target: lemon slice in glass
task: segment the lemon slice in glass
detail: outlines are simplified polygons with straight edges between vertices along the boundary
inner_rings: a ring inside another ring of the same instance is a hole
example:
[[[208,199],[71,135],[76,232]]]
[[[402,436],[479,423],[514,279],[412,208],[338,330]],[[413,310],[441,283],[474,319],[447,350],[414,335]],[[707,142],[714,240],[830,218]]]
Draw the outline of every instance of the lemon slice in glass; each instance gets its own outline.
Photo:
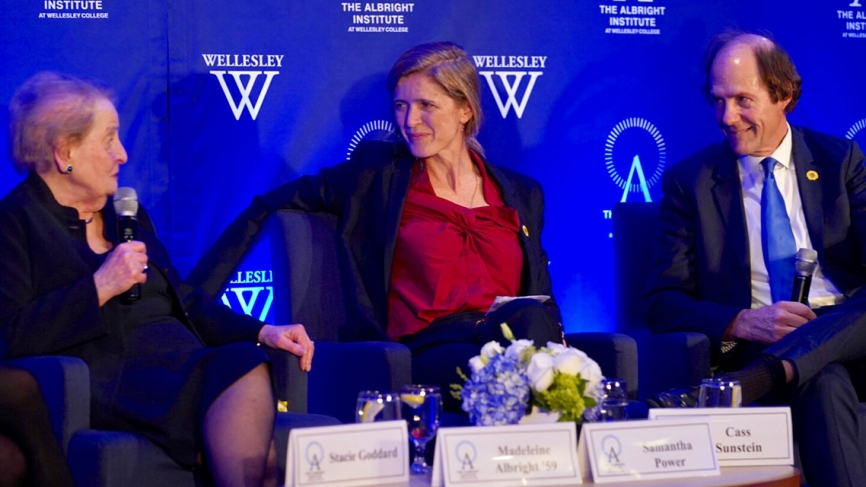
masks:
[[[424,403],[425,399],[424,395],[417,394],[403,393],[400,397],[403,402],[408,405],[414,409],[416,409]]]
[[[372,400],[368,400],[365,404],[362,411],[362,416],[361,418],[363,423],[374,422],[376,417],[384,408],[384,404],[378,401]]]

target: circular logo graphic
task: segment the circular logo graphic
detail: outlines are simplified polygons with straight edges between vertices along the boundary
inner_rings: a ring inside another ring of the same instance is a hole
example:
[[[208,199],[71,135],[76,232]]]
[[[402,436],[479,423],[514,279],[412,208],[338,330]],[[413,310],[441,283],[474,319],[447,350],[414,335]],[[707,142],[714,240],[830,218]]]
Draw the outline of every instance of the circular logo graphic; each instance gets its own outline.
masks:
[[[627,192],[644,192],[659,181],[664,171],[666,156],[666,148],[664,140],[660,132],[652,123],[645,119],[637,117],[633,117],[622,121],[615,126],[607,138],[605,146],[605,162],[608,173],[616,185]]]
[[[619,463],[620,461],[619,457],[622,453],[622,446],[620,441],[616,436],[608,435],[603,438],[601,442],[602,454],[607,458],[609,463]]]
[[[468,441],[462,441],[455,447],[455,454],[458,462],[460,462],[465,467],[473,468],[477,457],[477,451],[475,445]]]
[[[866,118],[860,120],[853,124],[846,134],[846,138],[853,140],[856,135],[866,126]]]
[[[381,140],[389,138],[395,132],[395,127],[392,122],[384,120],[375,120],[365,124],[359,129],[355,133],[352,138],[347,151],[347,159],[350,158],[352,153],[359,143],[364,139]]]
[[[305,458],[308,464],[308,465],[318,467],[322,461],[324,456],[324,451],[322,445],[315,441],[308,444],[305,453]]]

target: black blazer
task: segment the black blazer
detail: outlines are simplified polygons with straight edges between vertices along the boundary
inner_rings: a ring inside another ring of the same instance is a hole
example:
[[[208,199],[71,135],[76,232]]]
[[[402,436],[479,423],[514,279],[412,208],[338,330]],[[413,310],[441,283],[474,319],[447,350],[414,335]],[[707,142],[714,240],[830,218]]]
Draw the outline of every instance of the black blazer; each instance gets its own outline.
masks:
[[[390,277],[399,226],[410,183],[412,167],[415,160],[404,146],[388,142],[364,141],[356,148],[350,161],[324,169],[316,175],[298,178],[254,199],[251,205],[232,222],[197,264],[186,280],[214,298],[223,290],[237,266],[259,237],[262,224],[271,213],[279,209],[297,209],[302,211],[331,213],[338,216],[339,256],[347,296],[354,297],[353,302],[347,303],[347,311],[354,320],[351,326],[339,331],[342,340],[390,340],[386,333]],[[541,245],[541,233],[543,225],[543,192],[539,183],[530,177],[484,162],[488,173],[499,186],[504,203],[518,212],[522,230],[519,237],[525,258],[520,293],[553,295],[551,281],[547,268],[548,258]],[[560,319],[555,302],[552,298],[549,305],[556,318]]]
[[[122,330],[126,308],[115,297],[100,308],[92,271],[82,258],[82,251],[87,247],[84,223],[80,221],[76,210],[59,205],[39,175],[31,174],[0,201],[0,332],[0,355],[9,359],[31,355],[67,355],[81,358],[89,365],[94,395],[113,394],[109,385],[117,382],[126,347]],[[147,245],[150,272],[162,272],[170,284],[174,315],[208,347],[240,341],[256,342],[262,323],[252,318],[234,313],[229,308],[213,302],[181,281],[164,248],[156,236],[146,212],[140,206],[138,239]],[[102,211],[106,224],[105,237],[116,244],[118,240],[113,206],[109,203]],[[94,405],[111,403],[108,397],[94,397]],[[98,384],[106,384],[103,391]]]
[[[727,142],[719,142],[704,149],[669,168],[664,175],[662,185],[663,195],[660,208],[661,230],[648,286],[649,326],[654,332],[695,331],[709,335],[717,358],[723,334],[738,312],[751,307],[751,283],[747,231],[737,156],[730,149]],[[866,253],[866,170],[863,153],[855,142],[792,126],[794,164],[808,231],[824,272],[842,292],[849,294],[866,283],[864,260]],[[817,173],[818,179],[811,180],[805,175],[810,171]]]

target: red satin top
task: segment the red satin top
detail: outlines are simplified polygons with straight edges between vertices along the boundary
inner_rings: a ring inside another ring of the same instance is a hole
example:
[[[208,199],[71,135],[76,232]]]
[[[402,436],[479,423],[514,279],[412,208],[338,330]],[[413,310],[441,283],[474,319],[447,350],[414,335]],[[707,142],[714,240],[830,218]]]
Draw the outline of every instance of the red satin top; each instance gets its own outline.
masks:
[[[470,311],[486,312],[496,296],[518,296],[523,263],[523,253],[518,236],[520,225],[517,211],[503,204],[498,186],[488,176],[484,165],[473,152],[473,160],[481,173],[484,196],[489,206],[470,209],[436,196],[423,163],[415,165],[398,232],[389,293],[388,335],[395,339],[422,330],[439,317]]]

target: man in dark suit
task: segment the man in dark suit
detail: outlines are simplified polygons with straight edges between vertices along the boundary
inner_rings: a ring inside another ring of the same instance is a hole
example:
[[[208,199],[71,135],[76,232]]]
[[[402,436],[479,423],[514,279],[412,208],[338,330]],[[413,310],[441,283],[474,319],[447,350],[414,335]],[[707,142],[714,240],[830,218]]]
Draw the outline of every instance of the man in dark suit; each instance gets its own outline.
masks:
[[[866,283],[866,168],[863,154],[855,142],[788,125],[786,115],[792,111],[800,95],[801,80],[791,60],[779,45],[765,37],[741,32],[727,32],[714,39],[707,52],[707,94],[727,141],[709,146],[670,168],[664,176],[661,209],[661,237],[648,290],[649,322],[654,332],[697,331],[710,336],[714,365],[742,383],[744,402],[750,402],[775,389],[769,400],[789,402],[794,413],[794,428],[809,485],[866,485],[861,438],[857,396],[849,365],[866,355],[866,297],[856,291]],[[790,301],[793,270],[785,271],[797,248],[815,248],[819,257],[808,305]],[[776,253],[773,241],[790,241],[791,253],[780,258]],[[773,204],[784,214],[784,226],[768,215]]]

